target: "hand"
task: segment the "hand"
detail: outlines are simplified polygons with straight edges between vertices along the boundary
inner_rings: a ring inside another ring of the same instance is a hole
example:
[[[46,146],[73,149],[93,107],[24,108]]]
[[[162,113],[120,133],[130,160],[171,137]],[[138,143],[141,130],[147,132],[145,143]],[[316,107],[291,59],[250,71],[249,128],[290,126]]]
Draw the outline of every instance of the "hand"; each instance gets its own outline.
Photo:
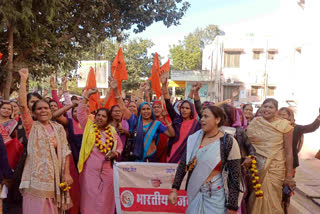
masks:
[[[28,73],[28,68],[23,68],[19,70],[19,74],[21,79],[26,80],[28,79],[29,71]]]
[[[283,185],[288,185],[292,192],[293,191],[294,191],[296,187],[296,183],[294,179],[292,178],[294,177],[288,176],[287,176],[284,181]]]
[[[166,118],[168,115],[167,111],[163,109],[162,108],[161,116],[164,118]]]
[[[117,89],[118,87],[117,82],[111,75],[109,78],[109,87],[112,89]]]
[[[247,170],[251,165],[252,161],[252,159],[248,157],[247,156],[241,165],[243,168]]]
[[[78,100],[74,100],[72,103],[73,107],[77,107],[79,105],[80,101]]]
[[[67,86],[68,78],[67,77],[63,77],[62,80],[63,91],[66,92],[67,90]]]
[[[128,133],[128,130],[127,130],[121,126],[118,127],[118,132],[121,134],[128,135],[129,131]]]
[[[165,75],[161,75],[161,82],[163,87],[167,87],[168,81],[168,77]]]
[[[15,180],[13,179],[3,179],[2,182],[2,184],[7,186],[9,188],[14,184]]]
[[[87,98],[88,98],[92,95],[98,93],[98,89],[96,88],[90,88],[87,92]]]
[[[191,91],[195,91],[197,87],[197,83],[193,83],[195,84],[192,84],[192,86],[190,90]]]
[[[140,91],[144,91],[145,89],[145,82],[141,82],[139,88]]]
[[[63,92],[64,92],[62,88],[59,88],[58,93],[58,97],[61,98],[63,94]]]
[[[73,180],[69,173],[66,173],[64,177],[64,181],[67,185],[71,186],[73,182]]]
[[[171,191],[168,197],[170,205],[171,204],[172,205],[176,205],[177,203],[177,197],[178,195],[176,191]]]
[[[145,85],[145,91],[149,91],[150,87],[148,82],[146,82]]]
[[[113,151],[113,153],[112,151],[110,155],[105,157],[106,162],[107,161],[110,161],[115,159],[119,156],[118,155],[117,153]]]
[[[51,90],[56,90],[57,89],[56,85],[56,81],[54,77],[52,76],[50,79],[50,84]]]
[[[239,91],[238,89],[237,89],[232,92],[232,96],[234,99],[237,95],[238,97]]]
[[[202,85],[202,83],[200,82],[196,82],[195,92],[196,91],[197,92],[201,89]]]

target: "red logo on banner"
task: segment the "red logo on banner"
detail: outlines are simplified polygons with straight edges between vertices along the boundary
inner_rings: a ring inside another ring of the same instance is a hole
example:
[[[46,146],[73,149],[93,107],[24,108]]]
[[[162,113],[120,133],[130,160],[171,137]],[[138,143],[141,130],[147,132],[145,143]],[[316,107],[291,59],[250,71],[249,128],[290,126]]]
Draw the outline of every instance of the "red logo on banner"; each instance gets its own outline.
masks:
[[[179,213],[185,213],[188,206],[186,192],[187,191],[181,190],[178,192],[177,205],[171,205],[168,200],[168,196],[170,192],[170,189],[153,189],[145,188],[147,189],[139,188],[120,188],[121,210],[126,211],[130,211],[135,212],[139,211],[144,212],[156,212]]]

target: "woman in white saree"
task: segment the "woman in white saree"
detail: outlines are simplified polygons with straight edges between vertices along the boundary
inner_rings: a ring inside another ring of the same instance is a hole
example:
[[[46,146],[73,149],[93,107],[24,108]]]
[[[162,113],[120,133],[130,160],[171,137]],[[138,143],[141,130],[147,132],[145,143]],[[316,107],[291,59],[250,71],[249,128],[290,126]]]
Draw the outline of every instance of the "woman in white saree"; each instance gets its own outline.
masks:
[[[170,204],[177,204],[177,192],[180,188],[181,182],[188,171],[187,187],[188,205],[187,214],[212,214],[237,213],[238,205],[241,200],[240,193],[240,182],[241,172],[240,167],[241,157],[238,144],[232,136],[228,134],[224,134],[219,131],[219,127],[223,124],[224,116],[223,110],[215,106],[206,106],[202,112],[201,125],[201,130],[188,137],[187,150],[180,162],[178,167],[169,197]]]

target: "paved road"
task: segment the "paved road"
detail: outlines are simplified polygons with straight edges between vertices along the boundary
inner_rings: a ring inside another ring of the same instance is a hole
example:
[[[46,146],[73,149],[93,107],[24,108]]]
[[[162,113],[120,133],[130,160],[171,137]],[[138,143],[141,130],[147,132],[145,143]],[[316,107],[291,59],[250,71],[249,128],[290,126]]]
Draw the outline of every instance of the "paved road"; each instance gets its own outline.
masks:
[[[320,160],[313,159],[311,160],[301,160],[300,165],[297,170],[296,175],[297,189],[294,195],[291,200],[291,205],[288,211],[289,214],[320,214],[320,199],[310,199],[308,196],[320,197]]]

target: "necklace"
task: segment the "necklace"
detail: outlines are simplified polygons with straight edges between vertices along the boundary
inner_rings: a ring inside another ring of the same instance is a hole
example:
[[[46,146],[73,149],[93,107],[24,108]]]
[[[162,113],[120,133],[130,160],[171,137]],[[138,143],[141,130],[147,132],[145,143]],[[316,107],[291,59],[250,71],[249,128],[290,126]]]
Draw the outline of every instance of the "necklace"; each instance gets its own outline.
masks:
[[[105,154],[111,150],[114,144],[114,140],[109,126],[105,127],[106,138],[106,142],[104,144],[101,140],[101,135],[99,130],[96,124],[93,124],[93,125],[95,132],[96,139],[95,141],[95,145],[100,151],[101,152]]]
[[[218,129],[218,131],[214,136],[206,137],[209,138],[213,138],[217,136],[220,132]]]

